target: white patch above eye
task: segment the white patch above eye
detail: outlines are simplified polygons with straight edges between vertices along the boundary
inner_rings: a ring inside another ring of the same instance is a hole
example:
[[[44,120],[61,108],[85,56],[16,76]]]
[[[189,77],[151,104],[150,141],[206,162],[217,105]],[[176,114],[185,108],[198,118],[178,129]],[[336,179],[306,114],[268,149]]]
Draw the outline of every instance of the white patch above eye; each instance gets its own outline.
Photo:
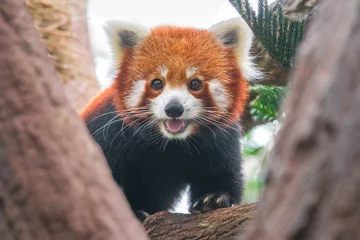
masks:
[[[126,100],[126,104],[128,108],[136,107],[140,102],[142,96],[145,90],[146,80],[138,80],[134,82],[130,92]]]
[[[189,67],[191,68],[187,68],[186,71],[186,78],[188,79],[194,74],[196,74],[194,73],[198,70],[197,69],[196,67]]]
[[[229,104],[229,96],[224,87],[218,80],[214,79],[209,82],[209,89],[215,102],[217,106],[220,110],[224,111],[228,108]]]
[[[159,71],[161,76],[164,78],[166,78],[168,71],[167,67],[166,66],[162,66],[158,68],[158,72]]]

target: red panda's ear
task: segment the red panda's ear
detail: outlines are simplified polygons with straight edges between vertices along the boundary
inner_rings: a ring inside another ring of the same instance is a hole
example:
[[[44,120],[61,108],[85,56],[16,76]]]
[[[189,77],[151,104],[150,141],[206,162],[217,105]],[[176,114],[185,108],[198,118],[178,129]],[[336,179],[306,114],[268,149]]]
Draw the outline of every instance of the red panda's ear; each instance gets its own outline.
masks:
[[[239,17],[237,18],[233,18],[228,20],[222,21],[210,27],[209,31],[213,33],[220,43],[225,47],[231,47],[234,51],[237,57],[238,63],[246,79],[250,80],[262,78],[262,74],[254,64],[250,55],[250,51],[253,38],[253,34],[250,28],[243,18]]]
[[[133,47],[141,43],[150,32],[151,30],[139,24],[131,22],[125,20],[121,20],[115,19],[117,20],[109,20],[105,23],[104,28],[108,38],[111,48],[113,52],[113,63],[118,67],[122,59],[123,51],[128,48]]]

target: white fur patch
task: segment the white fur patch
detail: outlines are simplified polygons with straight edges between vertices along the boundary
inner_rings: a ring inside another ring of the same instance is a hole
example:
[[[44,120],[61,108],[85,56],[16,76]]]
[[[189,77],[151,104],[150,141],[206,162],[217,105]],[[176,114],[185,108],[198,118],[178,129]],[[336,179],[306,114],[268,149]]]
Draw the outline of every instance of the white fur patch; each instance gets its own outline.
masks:
[[[131,90],[131,91],[126,100],[126,104],[128,108],[136,107],[140,102],[142,96],[145,90],[146,80],[138,80],[133,83]]]
[[[229,104],[229,98],[228,93],[227,93],[225,88],[224,87],[218,80],[214,79],[209,82],[209,89],[216,104],[220,110],[225,111],[227,108]]]
[[[173,134],[167,131],[165,125],[162,123],[160,123],[160,129],[163,134],[168,138],[173,139],[185,139],[189,136],[190,136],[194,128],[194,127],[193,123],[189,123],[186,128],[183,132],[177,134]]]
[[[198,70],[197,69],[196,67],[189,67],[191,68],[187,68],[186,71],[186,78],[188,79],[194,74],[196,74],[194,73]]]
[[[161,76],[165,79],[167,75],[168,71],[168,70],[166,66],[162,66],[158,68],[158,70]]]
[[[183,105],[184,111],[183,115],[178,119],[189,119],[193,118],[197,116],[201,110],[202,104],[201,100],[196,98],[190,93],[185,84],[180,88],[170,88],[166,86],[161,94],[152,100],[151,107],[153,111],[155,116],[160,119],[170,119],[166,114],[164,110],[166,105],[173,99],[177,99]]]
[[[184,113],[182,115],[179,119],[191,119],[195,118],[199,115],[202,110],[203,105],[201,100],[196,98],[190,93],[185,85],[181,86],[183,87],[177,88],[171,88],[166,86],[161,94],[151,101],[151,109],[153,113],[156,118],[165,120],[171,118],[166,115],[164,110],[166,105],[173,99],[177,99],[182,105],[184,109]],[[162,132],[166,137],[171,138],[184,139],[190,135],[194,126],[190,123],[187,127],[185,131],[179,134],[173,134],[168,132],[165,128],[161,122],[160,124],[160,128]]]

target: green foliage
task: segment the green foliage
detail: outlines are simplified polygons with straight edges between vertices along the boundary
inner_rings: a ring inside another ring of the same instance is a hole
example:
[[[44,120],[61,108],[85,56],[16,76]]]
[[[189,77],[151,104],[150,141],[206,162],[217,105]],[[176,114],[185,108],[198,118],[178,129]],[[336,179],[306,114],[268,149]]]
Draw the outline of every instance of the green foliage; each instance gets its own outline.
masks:
[[[256,85],[250,87],[250,92],[256,94],[256,98],[250,103],[251,109],[251,114],[254,120],[268,122],[276,120],[278,117],[278,113],[280,106],[282,100],[287,89],[287,87],[283,86],[272,86]]]
[[[247,177],[245,181],[244,188],[244,194],[243,198],[244,202],[250,202],[257,201],[264,187],[263,176],[262,178],[263,172],[263,167],[265,159],[264,155],[266,151],[266,147],[257,145],[252,139],[252,130],[243,137],[242,142],[242,155],[245,162],[251,161],[253,167],[247,168]]]
[[[294,64],[294,58],[297,47],[302,38],[304,26],[304,21],[294,21],[289,19],[283,15],[282,8],[278,7],[273,9],[269,8],[267,0],[258,0],[258,14],[253,10],[248,0],[229,0],[230,2],[237,10],[251,28],[255,36],[269,52],[270,56],[281,66],[285,69],[288,70],[292,68]]]
[[[259,197],[261,193],[264,188],[264,185],[262,181],[259,181],[261,180],[257,178],[254,178],[250,179],[246,182],[244,194],[243,199],[244,202],[251,202],[258,201]]]
[[[255,156],[259,154],[262,149],[263,151],[263,147],[261,146],[254,146],[246,145],[246,147],[242,148],[242,155],[245,157]]]

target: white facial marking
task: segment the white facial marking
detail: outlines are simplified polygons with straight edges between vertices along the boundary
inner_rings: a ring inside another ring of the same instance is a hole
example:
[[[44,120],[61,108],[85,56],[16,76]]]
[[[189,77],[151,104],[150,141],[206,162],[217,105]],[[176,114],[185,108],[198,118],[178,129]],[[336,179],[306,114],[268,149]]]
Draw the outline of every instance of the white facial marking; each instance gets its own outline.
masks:
[[[168,138],[175,139],[185,139],[189,136],[190,136],[194,128],[195,127],[193,123],[189,123],[184,131],[180,132],[182,133],[173,134],[167,131],[164,124],[162,123],[160,123],[160,129],[163,134]]]
[[[184,111],[183,115],[178,119],[190,119],[195,117],[198,115],[202,105],[201,100],[196,98],[190,93],[185,85],[181,86],[183,87],[177,88],[171,88],[166,86],[161,94],[152,101],[151,107],[156,117],[162,119],[171,119],[166,114],[164,110],[166,105],[172,100],[176,99],[183,105]]]
[[[187,68],[186,71],[186,76],[188,80],[193,74],[196,74],[194,73],[198,70],[197,69],[196,67],[189,67],[191,68]]]
[[[135,107],[138,105],[145,90],[146,80],[138,80],[134,82],[129,95],[128,96],[126,100],[126,106],[130,108]]]
[[[184,113],[177,119],[192,119],[198,116],[202,109],[202,101],[194,97],[188,90],[185,84],[181,87],[177,88],[172,88],[165,86],[164,90],[159,96],[152,100],[151,105],[151,109],[154,114],[155,118],[166,120],[171,118],[167,116],[164,110],[166,105],[173,99],[177,99],[182,105],[184,109]],[[163,123],[160,123],[160,129],[166,137],[171,138],[184,139],[190,135],[194,127],[193,123],[189,123],[186,128],[183,132],[177,134],[173,134],[167,131]]]
[[[209,88],[213,98],[215,101],[215,102],[220,109],[220,110],[225,111],[227,108],[229,104],[229,97],[227,92],[223,85],[218,81],[219,80],[214,79],[209,82]]]
[[[168,68],[167,70],[166,66],[162,66],[158,68],[158,72],[159,71],[161,76],[164,78],[166,78],[168,72]]]

